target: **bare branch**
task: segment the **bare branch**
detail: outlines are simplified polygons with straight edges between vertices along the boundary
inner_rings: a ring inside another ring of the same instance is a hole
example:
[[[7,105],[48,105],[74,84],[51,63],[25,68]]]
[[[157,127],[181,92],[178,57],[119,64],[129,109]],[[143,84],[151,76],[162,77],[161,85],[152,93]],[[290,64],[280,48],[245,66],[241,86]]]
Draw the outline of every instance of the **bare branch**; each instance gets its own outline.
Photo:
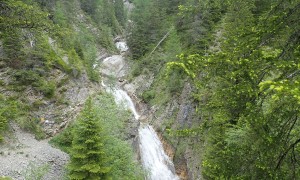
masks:
[[[279,167],[280,167],[282,162],[290,150],[294,148],[299,142],[300,144],[300,139],[297,139],[294,143],[290,145],[288,149],[281,155],[277,164],[275,170],[279,169]]]
[[[159,42],[156,46],[151,52],[148,56],[149,58],[152,54],[158,47],[168,36],[173,29],[172,27],[164,36]]]

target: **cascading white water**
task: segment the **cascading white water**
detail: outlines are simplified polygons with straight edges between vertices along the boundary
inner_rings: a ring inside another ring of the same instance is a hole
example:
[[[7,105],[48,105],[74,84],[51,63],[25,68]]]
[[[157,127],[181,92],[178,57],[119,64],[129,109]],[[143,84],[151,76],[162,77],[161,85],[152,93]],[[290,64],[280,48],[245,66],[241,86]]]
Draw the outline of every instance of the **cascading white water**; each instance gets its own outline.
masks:
[[[176,175],[174,166],[172,162],[169,158],[164,151],[162,144],[153,128],[147,124],[143,124],[139,129],[139,134],[140,144],[139,144],[141,156],[142,163],[144,167],[148,173],[147,179],[154,180],[179,180],[179,177]],[[124,91],[120,89],[115,87],[111,88],[105,85],[103,81],[102,82],[103,87],[105,87],[106,91],[110,93],[114,96],[116,103],[122,105],[126,108],[130,110],[133,114],[136,120],[138,120],[140,116],[139,115],[130,96]],[[126,42],[117,42],[116,45],[118,49],[122,52],[125,46],[128,50]],[[104,63],[108,63],[112,58],[106,58]],[[112,72],[112,74],[118,74],[118,68],[114,68],[116,72]]]
[[[134,105],[134,104],[129,96],[125,91],[120,89],[112,88],[106,86],[102,80],[102,86],[104,86],[105,87],[107,92],[112,94],[114,96],[115,100],[116,103],[123,106],[125,109],[129,109],[132,113],[134,116],[136,120],[138,120],[140,116],[138,114]]]
[[[152,127],[148,125],[144,125],[146,126],[139,128],[140,145],[141,157],[143,165],[147,172],[149,172],[149,179],[154,180],[175,180],[179,179],[177,175],[174,173],[175,169],[173,164],[169,158],[165,153],[163,149],[162,143],[160,141],[156,133]]]
[[[128,46],[127,46],[126,42],[119,41],[121,42],[116,42],[116,46],[118,50],[119,48],[120,52],[126,52],[128,50]]]

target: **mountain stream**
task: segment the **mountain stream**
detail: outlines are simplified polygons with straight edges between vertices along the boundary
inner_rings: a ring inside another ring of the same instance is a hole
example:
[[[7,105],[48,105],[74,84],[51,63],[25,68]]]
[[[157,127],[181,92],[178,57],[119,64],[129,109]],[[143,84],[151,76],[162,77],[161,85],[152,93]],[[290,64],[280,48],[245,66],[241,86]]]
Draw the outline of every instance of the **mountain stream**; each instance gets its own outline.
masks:
[[[138,128],[140,154],[143,167],[148,174],[147,179],[152,180],[179,180],[179,177],[176,175],[174,166],[172,162],[169,157],[165,153],[161,142],[158,136],[153,127],[146,123],[141,123],[139,129]],[[124,71],[125,63],[123,55],[114,55],[103,59],[101,66],[101,72],[105,77],[119,78],[125,76],[125,69]],[[127,92],[116,86],[109,86],[104,83],[104,81],[108,81],[108,78],[103,78],[102,85],[106,91],[114,96],[116,103],[131,111],[137,121],[139,120],[140,116],[134,105],[133,101],[127,93]],[[120,50],[121,54],[122,54],[128,50],[126,43],[121,41],[116,43],[116,47]]]

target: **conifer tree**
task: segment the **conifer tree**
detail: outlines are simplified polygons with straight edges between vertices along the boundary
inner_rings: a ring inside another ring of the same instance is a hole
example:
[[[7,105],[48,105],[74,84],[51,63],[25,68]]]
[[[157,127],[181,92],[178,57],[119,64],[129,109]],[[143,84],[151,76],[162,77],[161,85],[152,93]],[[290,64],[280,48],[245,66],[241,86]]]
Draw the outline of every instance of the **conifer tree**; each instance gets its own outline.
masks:
[[[92,106],[91,99],[88,99],[84,109],[73,132],[73,137],[72,146],[70,152],[70,163],[68,167],[70,171],[69,176],[70,179],[105,179],[107,174],[111,168],[105,164],[107,164],[108,158],[104,151],[104,144],[105,138],[100,134],[104,131],[100,126],[96,114],[95,110]]]
[[[126,17],[124,9],[124,4],[123,0],[116,0],[114,3],[115,14],[116,18],[118,21],[120,25],[125,26],[125,21]]]

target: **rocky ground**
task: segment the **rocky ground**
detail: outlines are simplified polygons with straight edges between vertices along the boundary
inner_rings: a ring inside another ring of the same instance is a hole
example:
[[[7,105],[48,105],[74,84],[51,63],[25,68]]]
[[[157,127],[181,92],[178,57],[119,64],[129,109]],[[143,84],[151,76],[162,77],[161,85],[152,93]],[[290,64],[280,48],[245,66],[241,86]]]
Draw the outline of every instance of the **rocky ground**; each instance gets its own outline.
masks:
[[[13,135],[10,135],[10,137],[5,139],[6,142],[4,147],[2,146],[0,150],[0,175],[4,176],[8,176],[14,179],[19,180],[28,179],[35,174],[36,176],[44,170],[45,174],[42,179],[47,180],[53,180],[62,179],[64,175],[64,167],[67,162],[69,158],[67,154],[57,149],[52,147],[48,142],[49,138],[41,141],[36,140],[32,134],[23,131],[15,124],[10,124],[11,130]]]

